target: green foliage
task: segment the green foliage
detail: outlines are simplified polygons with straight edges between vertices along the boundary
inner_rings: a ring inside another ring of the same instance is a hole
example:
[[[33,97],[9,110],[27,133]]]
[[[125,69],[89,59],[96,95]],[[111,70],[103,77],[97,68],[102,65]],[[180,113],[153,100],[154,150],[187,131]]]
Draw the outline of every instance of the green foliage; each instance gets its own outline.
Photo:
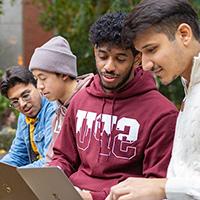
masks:
[[[53,30],[56,34],[60,34],[69,40],[72,50],[78,58],[78,70],[79,74],[90,72],[95,72],[96,69],[95,64],[92,47],[88,40],[88,35],[89,29],[92,23],[100,16],[107,12],[122,11],[128,12],[141,0],[83,0],[85,1],[79,0],[33,0],[34,3],[40,8],[41,12],[40,18],[39,20],[45,30]],[[175,103],[179,106],[182,99],[184,95],[183,89],[179,78],[167,87],[160,85],[160,91]],[[190,0],[199,13],[200,13],[200,0]]]
[[[200,17],[200,0],[190,0],[190,1],[193,6],[193,9],[194,7],[196,11],[197,11]]]
[[[171,101],[175,103],[175,105],[179,108],[181,107],[181,103],[184,97],[184,92],[180,77],[178,78],[171,83],[170,85],[166,86],[165,86],[161,84],[159,84],[159,88],[160,92],[170,99]]]
[[[9,106],[9,102],[6,98],[1,95],[0,96],[0,113],[6,108]]]
[[[9,102],[5,97],[0,94],[0,113],[9,106]],[[1,79],[1,78],[3,74],[3,70],[0,69],[0,81]]]

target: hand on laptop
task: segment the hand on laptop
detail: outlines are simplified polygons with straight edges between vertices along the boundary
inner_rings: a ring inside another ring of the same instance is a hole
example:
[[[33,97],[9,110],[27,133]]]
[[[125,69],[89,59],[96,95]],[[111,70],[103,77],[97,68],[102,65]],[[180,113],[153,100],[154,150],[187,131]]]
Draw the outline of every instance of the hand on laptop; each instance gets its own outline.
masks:
[[[149,179],[141,178],[131,178],[131,177],[112,187],[108,196],[105,200],[115,200],[122,199],[141,200],[161,200],[165,198],[165,194],[164,190],[166,181],[166,179],[159,179],[147,178]]]
[[[82,190],[79,188],[75,186],[74,186],[77,191],[78,191],[81,196],[83,200],[93,200],[91,193],[87,190]]]

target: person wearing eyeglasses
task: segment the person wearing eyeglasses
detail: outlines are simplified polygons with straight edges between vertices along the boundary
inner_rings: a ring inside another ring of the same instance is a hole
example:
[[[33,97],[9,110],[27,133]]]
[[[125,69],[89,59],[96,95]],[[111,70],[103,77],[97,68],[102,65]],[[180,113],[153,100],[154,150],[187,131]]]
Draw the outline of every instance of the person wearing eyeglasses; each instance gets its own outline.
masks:
[[[36,89],[36,81],[33,76],[33,75],[26,67],[15,66],[8,69],[4,74],[2,78],[0,86],[0,90],[2,95],[9,99],[11,107],[15,109],[20,112],[18,120],[16,134],[9,151],[0,161],[7,164],[18,167],[38,167],[43,166],[47,150],[52,138],[52,120],[54,116],[56,105],[48,101],[45,97],[41,96],[40,92]]]

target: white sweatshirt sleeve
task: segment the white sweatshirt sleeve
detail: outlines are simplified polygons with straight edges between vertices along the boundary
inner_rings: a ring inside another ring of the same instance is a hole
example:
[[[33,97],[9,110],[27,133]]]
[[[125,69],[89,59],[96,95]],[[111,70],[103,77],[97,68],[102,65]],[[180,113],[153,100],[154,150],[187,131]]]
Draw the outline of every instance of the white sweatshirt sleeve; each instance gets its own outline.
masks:
[[[200,200],[200,177],[198,176],[194,177],[192,177],[187,179],[185,178],[168,178],[165,189],[167,198],[169,200]]]

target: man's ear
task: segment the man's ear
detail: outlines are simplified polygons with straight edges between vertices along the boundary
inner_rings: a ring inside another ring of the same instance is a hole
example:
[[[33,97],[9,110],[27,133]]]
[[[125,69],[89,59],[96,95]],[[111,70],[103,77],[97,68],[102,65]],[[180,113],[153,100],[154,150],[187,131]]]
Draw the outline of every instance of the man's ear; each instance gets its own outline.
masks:
[[[188,46],[188,45],[192,39],[193,35],[192,29],[191,28],[188,24],[184,23],[183,23],[179,25],[177,29],[177,34],[176,32],[177,38],[178,36],[181,41],[182,41],[183,45]]]
[[[64,81],[68,79],[69,76],[68,75],[64,75],[63,73],[62,78]]]
[[[93,49],[94,55],[96,54],[97,50],[97,45],[94,45]]]

